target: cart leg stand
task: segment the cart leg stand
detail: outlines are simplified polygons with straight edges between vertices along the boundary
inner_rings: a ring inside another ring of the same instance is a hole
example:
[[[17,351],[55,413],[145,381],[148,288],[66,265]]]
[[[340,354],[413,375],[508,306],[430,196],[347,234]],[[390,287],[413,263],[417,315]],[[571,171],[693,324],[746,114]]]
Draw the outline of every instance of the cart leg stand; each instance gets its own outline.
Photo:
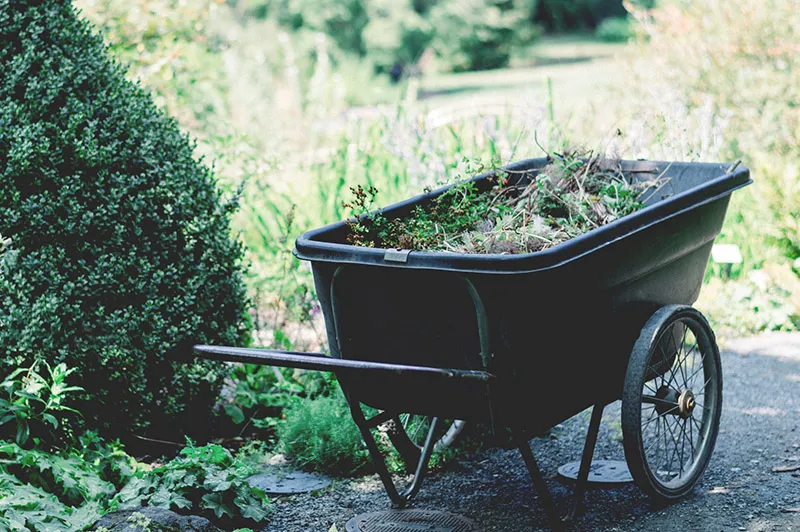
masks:
[[[593,408],[584,448],[577,480],[574,489],[573,503],[569,512],[563,520],[568,521],[577,516],[582,510],[585,489],[593,457],[595,446],[597,441],[600,424],[604,407],[604,403],[598,403]]]
[[[532,452],[528,441],[515,435],[516,442],[545,510],[552,530],[557,531],[563,530],[563,524],[561,520],[548,488],[542,476]]]
[[[358,427],[366,444],[378,474],[394,506],[400,508],[405,507],[418,491],[425,476],[435,443],[435,437],[439,430],[441,422],[440,418],[433,418],[413,477],[411,482],[402,493],[399,492],[392,479],[383,456],[379,449],[370,429],[395,416],[382,413],[368,420],[365,417],[359,401],[352,397],[348,397],[352,416]]]

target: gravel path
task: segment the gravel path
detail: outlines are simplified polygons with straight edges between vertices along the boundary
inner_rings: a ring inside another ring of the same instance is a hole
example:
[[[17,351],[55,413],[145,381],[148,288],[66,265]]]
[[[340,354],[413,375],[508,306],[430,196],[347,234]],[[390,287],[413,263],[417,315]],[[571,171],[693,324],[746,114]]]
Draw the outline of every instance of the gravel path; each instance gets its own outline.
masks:
[[[663,507],[654,506],[632,483],[616,488],[590,490],[587,496],[587,511],[568,528],[572,530],[736,531],[800,530],[800,514],[787,510],[800,508],[800,472],[773,472],[774,467],[800,465],[800,333],[768,335],[729,343],[723,353],[724,403],[719,438],[708,469],[692,493],[677,503]],[[476,521],[485,531],[514,531],[546,529],[546,519],[517,450],[489,449],[430,474],[414,502],[414,508],[444,510],[462,515]],[[265,532],[316,531],[327,532],[333,523],[342,532],[347,520],[359,513],[389,509],[389,502],[376,475],[360,479],[336,481],[326,492],[277,500],[275,514]],[[579,459],[589,418],[587,410],[554,429],[550,438],[532,440],[532,447],[560,510],[566,512],[571,488],[555,475],[558,465]],[[623,459],[618,402],[606,408],[595,459]]]

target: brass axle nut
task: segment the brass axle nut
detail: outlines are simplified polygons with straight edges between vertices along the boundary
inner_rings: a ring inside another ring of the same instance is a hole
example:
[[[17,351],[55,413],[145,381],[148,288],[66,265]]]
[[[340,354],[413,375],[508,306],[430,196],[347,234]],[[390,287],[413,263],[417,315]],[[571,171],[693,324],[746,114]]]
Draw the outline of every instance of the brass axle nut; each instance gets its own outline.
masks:
[[[690,417],[696,405],[695,397],[692,391],[687,389],[682,392],[679,396],[678,401],[678,412],[681,417],[685,419]]]

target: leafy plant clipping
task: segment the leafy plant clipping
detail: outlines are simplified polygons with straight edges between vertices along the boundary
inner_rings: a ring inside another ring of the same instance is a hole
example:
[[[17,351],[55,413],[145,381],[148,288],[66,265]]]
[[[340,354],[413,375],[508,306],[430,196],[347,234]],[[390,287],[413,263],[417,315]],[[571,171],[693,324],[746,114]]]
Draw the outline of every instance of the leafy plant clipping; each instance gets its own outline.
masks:
[[[549,156],[549,164],[535,174],[496,170],[487,180],[491,186],[485,191],[478,182],[471,180],[457,183],[426,203],[416,206],[408,217],[387,219],[381,211],[369,212],[378,191],[373,187],[351,189],[356,199],[345,204],[355,215],[348,220],[348,243],[359,246],[424,250],[472,254],[513,254],[537,252],[549,248],[643,208],[647,199],[664,185],[665,179],[660,176],[651,180],[632,181],[623,172],[619,161],[588,152],[571,151],[563,154],[555,153]]]

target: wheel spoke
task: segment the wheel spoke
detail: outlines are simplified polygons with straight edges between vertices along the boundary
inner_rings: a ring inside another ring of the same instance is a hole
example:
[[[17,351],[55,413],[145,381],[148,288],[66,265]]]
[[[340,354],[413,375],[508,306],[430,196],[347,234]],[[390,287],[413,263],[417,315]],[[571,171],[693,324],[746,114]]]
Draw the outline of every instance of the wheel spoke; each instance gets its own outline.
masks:
[[[705,396],[705,392],[707,387],[711,382],[713,378],[713,376],[707,379],[703,385],[703,389],[694,394],[695,399]]]
[[[688,366],[689,361],[688,360],[689,353],[685,349],[685,341],[682,345],[683,355],[681,363],[681,368],[683,376],[683,389],[687,389],[688,385],[688,379],[687,377],[691,369]]]
[[[664,376],[662,373],[662,386],[670,387],[673,379],[675,375],[673,369],[674,361],[672,366],[671,364],[664,373],[665,375],[668,370],[670,374],[669,380],[664,381]],[[662,362],[665,367],[669,359],[664,352],[663,341],[659,341],[659,348],[661,352],[662,356]],[[672,336],[671,330],[669,335]]]
[[[412,440],[415,444],[419,445],[419,441],[418,437],[425,423],[421,420],[417,423]]]
[[[689,389],[689,378],[687,378],[688,371],[685,365],[690,355],[696,346],[696,342],[694,343],[692,348],[687,352],[685,351],[686,337],[688,331],[689,333],[690,328],[684,324],[684,331],[683,338],[681,343],[680,352],[676,357],[676,365],[678,365],[680,373],[683,377],[683,385],[682,389]],[[683,353],[683,357],[679,356]]]
[[[668,401],[654,396],[644,395],[642,397],[642,402],[655,405],[658,404],[669,406],[678,406],[678,403],[672,401]]]
[[[652,409],[647,417],[647,420],[642,425],[643,428],[653,420],[654,416],[657,412],[657,410],[655,406],[653,404]]]
[[[679,407],[676,405],[663,413],[662,416],[666,416],[666,415],[671,413],[678,409]]]
[[[692,369],[688,366],[690,354],[693,356],[693,352],[696,346],[696,341],[692,346],[692,348],[688,351],[684,351],[684,355],[681,363],[681,367],[683,371],[684,379],[684,384],[683,389],[690,389],[690,381],[687,376]],[[682,345],[682,349],[685,350],[686,342],[686,337],[684,334],[684,339]],[[691,331],[687,326],[685,333]],[[694,364],[694,356],[693,358],[692,364]],[[693,337],[694,335],[693,331],[692,333]]]
[[[656,409],[654,407],[646,422],[642,424],[641,429],[642,438],[644,441],[644,437],[648,430],[652,433],[653,421],[657,421],[661,417],[657,413]],[[656,439],[658,438],[659,432],[660,423],[655,423]]]
[[[702,438],[702,427],[700,423],[693,417],[695,416],[691,416],[690,418],[695,425],[696,425],[698,433],[698,438]]]
[[[660,414],[656,417],[648,420],[647,422],[642,424],[642,430],[653,421],[656,420],[660,419],[665,418],[666,415],[679,408],[676,406],[661,414]]]
[[[674,372],[676,380],[680,374],[683,378],[684,389],[686,386],[686,373],[684,369],[683,364],[686,360],[687,353],[683,350],[684,343],[686,342],[686,334],[689,328],[685,323],[681,322],[683,326],[683,335],[680,348],[675,345],[675,364],[678,370]],[[672,343],[675,344],[675,335],[672,335]]]
[[[655,462],[660,454],[660,443],[661,425],[659,421],[654,425],[656,426],[655,433],[654,437],[647,447],[644,452],[644,457],[646,462],[650,463],[651,461],[649,457],[652,456],[652,462]],[[655,420],[661,420],[658,416]],[[655,452],[651,454],[651,453],[655,448]]]
[[[659,350],[661,354],[661,366],[666,366],[668,361],[668,357],[664,351],[663,339],[658,342]],[[666,372],[672,368],[666,368],[661,374],[662,383],[661,386],[669,386],[670,381],[666,381],[665,376]]]
[[[691,385],[693,381],[693,376],[697,373],[690,373],[694,370],[696,363],[696,351],[697,345],[696,342],[686,354],[684,361],[688,364],[686,369],[686,373],[690,375],[686,379],[685,384],[685,388],[691,389]],[[690,363],[689,359],[690,355],[692,359]]]
[[[676,361],[679,370],[684,380],[684,388],[686,383],[686,376],[681,359],[681,354],[683,354],[683,347],[688,329],[687,325],[682,323],[684,328],[681,343],[680,349],[674,345],[674,335],[675,334],[671,335],[671,340],[675,348],[676,354]]]
[[[660,418],[663,422],[663,430],[662,432],[664,440],[664,457],[665,459],[668,452],[667,433],[667,422],[665,418],[662,417]],[[660,460],[659,462],[659,466],[661,464]]]
[[[656,432],[655,436],[653,440],[650,444],[645,451],[645,457],[646,457],[651,449],[659,444],[660,428],[660,423],[656,423]],[[661,418],[657,418],[655,419],[659,419]],[[656,447],[656,451],[658,450]]]
[[[675,449],[673,448],[671,453],[669,442],[668,443],[665,438],[665,448],[666,454],[669,458],[669,462],[665,463],[665,472],[668,482],[672,469],[672,462],[674,458]],[[670,441],[674,442],[674,438],[672,433],[672,429],[667,419],[665,419],[665,427],[668,429],[670,437]]]
[[[685,446],[687,437],[686,432],[686,423],[684,419],[680,426],[682,435],[681,440],[681,476],[683,476],[683,470],[685,462]]]
[[[671,440],[674,445],[673,451],[670,456],[670,461],[668,467],[668,473],[671,473],[673,460],[678,452],[678,443],[675,437],[674,431],[672,426],[668,426],[670,433]]]
[[[654,418],[649,419],[648,421],[642,424],[642,429],[646,428],[652,421],[657,420],[663,418],[661,417],[663,416],[659,415]]]
[[[703,370],[704,366],[705,357],[706,353],[705,352],[701,352],[701,356],[700,365],[695,371],[689,378],[691,382],[694,382],[694,378],[699,372]]]

